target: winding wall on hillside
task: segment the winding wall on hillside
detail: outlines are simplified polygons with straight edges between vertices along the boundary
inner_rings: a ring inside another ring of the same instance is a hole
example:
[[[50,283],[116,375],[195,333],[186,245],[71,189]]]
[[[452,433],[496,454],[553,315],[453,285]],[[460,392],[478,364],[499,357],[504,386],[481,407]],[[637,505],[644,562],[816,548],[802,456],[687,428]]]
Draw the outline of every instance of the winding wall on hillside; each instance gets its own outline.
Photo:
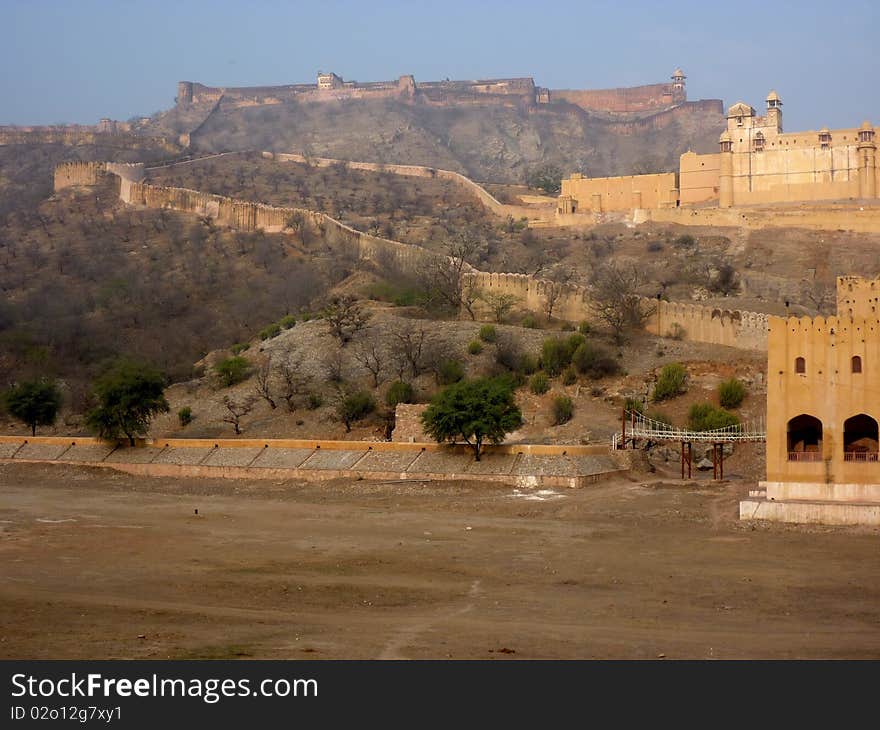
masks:
[[[104,174],[119,177],[119,195],[122,202],[157,209],[170,209],[212,218],[220,224],[246,231],[280,232],[296,225],[305,225],[349,247],[360,258],[377,262],[384,268],[395,266],[408,273],[417,272],[426,259],[438,256],[421,247],[382,238],[358,231],[323,213],[300,208],[271,206],[183,188],[156,186],[141,181],[144,173],[143,165],[111,163],[64,163],[55,169],[55,190],[78,185],[95,185]],[[709,343],[760,351],[767,349],[767,314],[680,303],[642,299],[644,307],[652,312],[645,329],[662,337],[674,336],[689,341]],[[464,276],[465,285],[479,290],[484,297],[475,311],[484,320],[492,313],[485,300],[504,293],[514,298],[516,308],[539,312],[545,311],[548,294],[556,297],[553,317],[574,322],[593,319],[589,290],[575,285],[562,285],[543,279],[523,274],[483,272],[470,269]]]

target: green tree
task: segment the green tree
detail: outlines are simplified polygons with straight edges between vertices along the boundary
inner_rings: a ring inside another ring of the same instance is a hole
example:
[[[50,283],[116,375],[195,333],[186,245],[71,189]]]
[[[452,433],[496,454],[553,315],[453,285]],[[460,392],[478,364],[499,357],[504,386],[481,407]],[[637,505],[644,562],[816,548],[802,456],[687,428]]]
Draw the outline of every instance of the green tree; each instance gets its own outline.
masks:
[[[7,391],[4,397],[5,407],[10,414],[30,427],[34,436],[38,426],[50,426],[54,423],[62,402],[62,396],[55,382],[43,379],[27,381],[15,385]]]
[[[229,387],[245,380],[250,375],[250,363],[246,358],[239,356],[234,356],[226,359],[219,362],[214,365],[214,370],[224,387]]]
[[[439,442],[450,440],[454,442],[459,438],[472,447],[476,461],[480,460],[483,443],[486,439],[493,443],[500,443],[506,434],[518,428],[522,422],[522,414],[515,401],[513,383],[508,377],[501,377],[464,380],[449,386],[435,396],[423,414],[421,420],[426,433]]]
[[[362,419],[375,410],[376,404],[372,395],[365,391],[359,391],[345,394],[337,404],[337,414],[340,420],[345,424],[346,432],[350,432],[352,423]]]
[[[87,414],[86,421],[88,427],[102,438],[112,440],[126,436],[133,447],[136,436],[145,434],[153,417],[170,409],[164,394],[165,380],[162,374],[149,365],[126,360],[118,362],[96,380],[93,387],[99,405]]]

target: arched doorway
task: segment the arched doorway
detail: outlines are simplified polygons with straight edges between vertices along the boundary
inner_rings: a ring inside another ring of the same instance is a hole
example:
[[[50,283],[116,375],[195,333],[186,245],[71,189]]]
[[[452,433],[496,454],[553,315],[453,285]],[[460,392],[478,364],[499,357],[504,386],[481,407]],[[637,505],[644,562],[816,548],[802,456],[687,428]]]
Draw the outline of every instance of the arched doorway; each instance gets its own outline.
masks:
[[[822,438],[823,428],[820,420],[808,414],[802,414],[789,420],[787,429],[788,461],[822,461]]]
[[[876,462],[878,458],[878,424],[876,420],[867,414],[858,414],[844,421],[844,461],[871,461]]]

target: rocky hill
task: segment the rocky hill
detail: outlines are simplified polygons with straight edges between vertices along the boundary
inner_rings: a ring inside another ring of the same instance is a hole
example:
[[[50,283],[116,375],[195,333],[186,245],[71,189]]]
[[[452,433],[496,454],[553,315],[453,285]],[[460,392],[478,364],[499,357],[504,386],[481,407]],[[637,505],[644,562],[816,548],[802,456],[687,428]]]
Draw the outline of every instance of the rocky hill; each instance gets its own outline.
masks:
[[[594,176],[628,174],[677,169],[679,155],[689,149],[699,152],[714,152],[724,122],[720,100],[688,102],[651,114],[617,116],[588,111],[565,101],[530,108],[498,105],[434,106],[405,103],[396,99],[351,99],[320,103],[289,102],[249,106],[221,101],[217,103],[176,107],[153,120],[149,132],[158,136],[189,134],[191,147],[198,152],[262,149],[299,152],[332,158],[434,166],[458,171],[481,181],[522,183],[530,169],[549,164],[565,172],[582,171]]]

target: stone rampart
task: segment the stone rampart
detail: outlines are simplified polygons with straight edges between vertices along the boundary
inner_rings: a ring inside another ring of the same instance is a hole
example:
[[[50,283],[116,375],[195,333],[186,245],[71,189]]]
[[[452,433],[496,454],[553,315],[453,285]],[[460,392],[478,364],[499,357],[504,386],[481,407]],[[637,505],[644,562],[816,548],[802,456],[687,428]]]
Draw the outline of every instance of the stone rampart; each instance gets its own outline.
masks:
[[[503,218],[510,216],[516,219],[525,218],[531,220],[553,221],[555,211],[549,206],[508,205],[500,202],[479,184],[458,172],[422,166],[349,161],[327,158],[308,157],[301,154],[262,152],[264,158],[312,165],[316,167],[327,167],[340,164],[352,169],[373,172],[387,172],[403,176],[449,180],[465,189],[468,193],[473,195],[491,212]]]

